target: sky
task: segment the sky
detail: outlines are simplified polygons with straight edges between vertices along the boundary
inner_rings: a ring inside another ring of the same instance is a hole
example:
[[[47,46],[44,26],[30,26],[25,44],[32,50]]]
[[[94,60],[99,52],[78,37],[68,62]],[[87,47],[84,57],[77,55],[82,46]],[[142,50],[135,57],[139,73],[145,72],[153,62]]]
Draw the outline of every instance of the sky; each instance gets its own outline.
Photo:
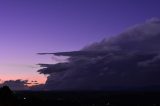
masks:
[[[44,52],[71,51],[78,50],[85,46],[97,41],[114,36],[131,26],[141,23],[153,17],[160,17],[160,7],[159,9],[160,1],[158,0],[0,0],[0,51],[1,49],[0,58],[0,80],[12,80],[19,79],[36,80],[41,83],[45,83],[46,77],[47,76],[41,75],[36,71],[40,68],[35,64],[42,63],[54,63],[55,61],[49,56],[40,56],[35,53]]]

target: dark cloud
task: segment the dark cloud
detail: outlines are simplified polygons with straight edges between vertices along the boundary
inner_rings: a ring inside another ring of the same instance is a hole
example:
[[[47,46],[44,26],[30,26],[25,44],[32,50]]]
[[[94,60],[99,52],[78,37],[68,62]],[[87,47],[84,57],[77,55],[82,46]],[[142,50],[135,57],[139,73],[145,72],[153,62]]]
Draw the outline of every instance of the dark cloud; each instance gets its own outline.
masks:
[[[8,86],[13,90],[29,90],[28,85],[27,87],[28,81],[26,80],[22,80],[18,79],[20,80],[10,80],[6,81],[1,84],[0,85],[1,86]]]
[[[106,55],[106,52],[108,51],[88,51],[82,50],[84,51],[76,51],[68,52],[64,52],[50,53],[37,53],[41,55],[52,54],[58,56],[89,56],[90,57],[102,55]]]
[[[43,68],[37,71],[42,74],[48,74],[47,83],[46,81],[45,87],[46,89],[55,90],[104,90],[110,87],[117,86],[128,86],[133,87],[137,86],[160,85],[160,70],[159,72],[160,66],[160,20],[155,18],[143,24],[137,25],[128,29],[124,32],[121,33],[115,37],[109,39],[105,39],[100,42],[94,43],[84,48],[79,51],[68,52],[48,53],[39,53],[42,54],[53,54],[59,56],[71,56],[68,58],[68,62],[61,63],[55,64],[40,64]]]
[[[69,68],[69,64],[67,63],[59,63],[55,64],[38,64],[42,67],[45,67],[37,71],[41,74],[48,74],[55,73],[62,72],[68,69]]]
[[[39,84],[38,81],[34,81],[36,80],[32,81],[24,80],[19,79],[17,80],[10,80],[4,81],[4,82],[0,84],[0,87],[7,86],[8,86],[13,90],[41,90],[45,89],[44,86],[44,84]]]

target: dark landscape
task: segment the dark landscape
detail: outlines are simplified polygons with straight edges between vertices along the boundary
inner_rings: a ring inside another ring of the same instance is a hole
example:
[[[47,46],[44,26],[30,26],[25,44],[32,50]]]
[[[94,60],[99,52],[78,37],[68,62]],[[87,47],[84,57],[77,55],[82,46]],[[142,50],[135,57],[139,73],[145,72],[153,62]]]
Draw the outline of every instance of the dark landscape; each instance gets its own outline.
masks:
[[[78,91],[80,92],[76,91],[16,91],[12,92],[7,86],[3,87],[2,87],[0,91],[0,106],[46,106],[159,106],[160,104],[160,92],[158,91],[135,91],[131,90],[125,91]]]

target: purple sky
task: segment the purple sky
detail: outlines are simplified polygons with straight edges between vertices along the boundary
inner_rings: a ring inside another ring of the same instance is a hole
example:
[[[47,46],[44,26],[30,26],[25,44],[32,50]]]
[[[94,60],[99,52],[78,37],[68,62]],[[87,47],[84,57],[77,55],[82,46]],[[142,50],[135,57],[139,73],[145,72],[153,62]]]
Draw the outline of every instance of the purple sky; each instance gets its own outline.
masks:
[[[93,42],[98,41],[104,38],[115,35],[129,27],[137,24],[142,23],[147,19],[154,17],[160,17],[160,0],[0,0],[0,51],[1,49],[0,58],[0,77],[2,80],[15,79],[22,79],[37,80],[40,82],[45,82],[45,77],[38,74],[36,71],[39,68],[34,64],[41,63],[47,63],[54,62],[49,57],[36,55],[36,53],[41,52],[49,52],[64,51],[77,50]]]

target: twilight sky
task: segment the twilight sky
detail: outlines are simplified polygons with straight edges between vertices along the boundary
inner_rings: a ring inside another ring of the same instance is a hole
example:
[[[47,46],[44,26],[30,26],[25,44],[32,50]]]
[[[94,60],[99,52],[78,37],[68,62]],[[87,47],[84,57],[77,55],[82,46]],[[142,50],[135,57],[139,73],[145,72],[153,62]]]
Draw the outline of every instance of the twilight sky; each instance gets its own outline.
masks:
[[[144,21],[153,17],[160,17],[160,7],[159,9],[160,1],[158,0],[0,0],[0,51],[1,49],[0,58],[0,79],[5,80],[16,79],[20,79],[37,80],[40,82],[44,82],[46,78],[42,75],[40,75],[36,72],[38,68],[37,63],[51,63],[55,62],[49,57],[45,56],[39,56],[35,53],[42,52],[49,52],[64,51],[77,50],[96,41],[100,41],[101,39],[116,35],[131,26],[144,22]]]

